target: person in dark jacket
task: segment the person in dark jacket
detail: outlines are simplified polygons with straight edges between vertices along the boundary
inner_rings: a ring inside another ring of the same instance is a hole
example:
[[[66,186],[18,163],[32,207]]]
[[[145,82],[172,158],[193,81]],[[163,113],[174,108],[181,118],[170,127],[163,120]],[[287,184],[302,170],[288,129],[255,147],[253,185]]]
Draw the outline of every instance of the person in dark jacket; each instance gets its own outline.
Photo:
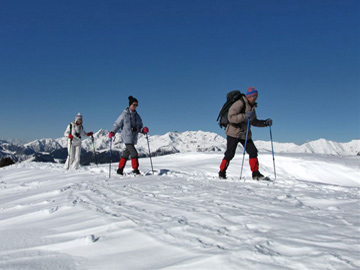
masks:
[[[122,113],[115,122],[111,131],[109,134],[110,139],[121,129],[122,140],[125,144],[125,150],[122,152],[121,157],[117,171],[118,174],[123,175],[123,170],[130,155],[131,159],[131,162],[134,174],[140,174],[139,167],[138,157],[138,153],[135,147],[136,143],[137,145],[139,131],[140,133],[147,134],[150,130],[146,127],[143,128],[143,124],[142,120],[140,116],[136,110],[138,106],[138,100],[130,95],[129,98],[129,107],[125,108]]]
[[[247,135],[246,151],[249,155],[249,162],[252,173],[252,178],[255,180],[259,180],[265,177],[259,172],[258,151],[252,139],[251,126],[264,127],[272,125],[272,119],[262,120],[257,119],[255,109],[257,105],[256,101],[258,96],[258,91],[253,87],[249,87],[246,95],[234,103],[229,109],[228,116],[229,123],[226,128],[227,142],[227,149],[220,166],[219,178],[226,179],[226,171],[235,154],[237,146],[239,142],[244,146],[245,144],[246,135]],[[247,128],[248,120],[250,123],[248,134],[246,134]],[[245,105],[245,110],[243,109]]]

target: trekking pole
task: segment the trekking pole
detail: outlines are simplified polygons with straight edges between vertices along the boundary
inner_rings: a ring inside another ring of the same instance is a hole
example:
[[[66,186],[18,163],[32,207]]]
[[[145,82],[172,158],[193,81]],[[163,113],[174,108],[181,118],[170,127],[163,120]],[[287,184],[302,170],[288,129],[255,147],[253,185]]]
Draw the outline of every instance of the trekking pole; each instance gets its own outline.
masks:
[[[70,168],[71,161],[71,157],[72,143],[72,139],[70,139],[70,145],[68,153],[68,165],[67,170],[71,169]]]
[[[111,170],[112,156],[112,138],[110,138],[110,156],[109,171],[109,180],[111,177]]]
[[[97,158],[95,148],[94,142],[94,138],[95,137],[91,136],[92,143],[93,145],[93,149],[95,158],[95,162],[98,167],[98,165]]]
[[[247,126],[246,137],[244,147],[243,156],[241,168],[240,179],[241,180],[243,168],[244,161],[246,149],[247,143],[248,134],[250,125],[250,118],[248,118],[248,122]]]
[[[149,151],[149,155],[152,171],[152,172],[154,176],[154,172],[152,160],[150,148],[149,141],[147,133],[146,132],[146,137]]]
[[[272,151],[273,161],[274,171],[275,181],[276,179],[276,175],[275,162],[274,151],[273,144],[272,131],[271,126],[269,126],[270,130],[270,135],[271,143]]]

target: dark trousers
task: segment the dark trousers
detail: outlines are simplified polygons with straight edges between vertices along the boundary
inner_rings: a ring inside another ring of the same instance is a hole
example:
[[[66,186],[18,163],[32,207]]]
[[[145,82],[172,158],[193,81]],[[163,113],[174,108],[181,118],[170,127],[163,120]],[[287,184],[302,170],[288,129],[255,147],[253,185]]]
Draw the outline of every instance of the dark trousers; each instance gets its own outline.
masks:
[[[126,149],[122,152],[120,161],[119,162],[119,169],[122,171],[124,168],[129,157],[130,156],[131,156],[132,166],[134,170],[137,170],[139,166],[138,157],[138,153],[134,145],[132,144],[125,144]]]
[[[228,162],[232,160],[235,155],[236,149],[239,142],[244,146],[245,146],[245,140],[227,136],[227,149],[225,153],[224,159],[228,161]],[[257,158],[258,152],[258,151],[252,140],[253,139],[247,140],[246,151],[249,155],[249,158]]]
[[[130,155],[132,159],[137,158],[138,158],[138,153],[134,145],[132,144],[125,144],[125,148],[126,147],[124,151],[122,152],[121,157],[127,160],[128,160],[128,159]]]

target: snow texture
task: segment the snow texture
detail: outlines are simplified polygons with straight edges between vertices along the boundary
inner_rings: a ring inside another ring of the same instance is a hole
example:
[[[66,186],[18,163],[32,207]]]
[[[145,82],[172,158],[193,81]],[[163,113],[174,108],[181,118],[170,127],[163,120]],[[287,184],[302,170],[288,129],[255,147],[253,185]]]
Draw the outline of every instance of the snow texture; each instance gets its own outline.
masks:
[[[218,180],[217,173],[223,153],[182,153],[152,158],[156,174],[152,174],[149,158],[140,158],[140,168],[144,175],[122,177],[115,174],[117,163],[112,163],[112,177],[108,179],[109,169],[108,164],[81,167],[78,171],[65,171],[62,164],[25,162],[0,169],[0,269],[188,269],[360,269],[360,221],[359,206],[360,168],[358,156],[346,157],[309,154],[277,154],[275,158],[277,173],[276,182],[251,181],[247,157],[245,158],[244,179],[239,179],[242,152],[239,151],[229,167],[227,180]],[[273,160],[270,152],[261,152],[259,156],[261,173],[273,177]],[[128,163],[125,172],[132,171]],[[164,139],[171,140],[168,134]]]

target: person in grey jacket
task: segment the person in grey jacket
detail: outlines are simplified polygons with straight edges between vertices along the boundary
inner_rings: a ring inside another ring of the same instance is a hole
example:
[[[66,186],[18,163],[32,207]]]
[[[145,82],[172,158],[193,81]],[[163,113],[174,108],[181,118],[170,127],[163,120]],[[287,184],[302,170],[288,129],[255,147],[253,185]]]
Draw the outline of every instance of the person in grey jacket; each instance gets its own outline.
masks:
[[[138,157],[138,153],[135,147],[136,143],[137,145],[139,131],[140,133],[147,134],[150,130],[146,127],[143,128],[143,123],[141,118],[136,109],[138,106],[138,100],[130,95],[129,98],[129,107],[125,108],[122,113],[115,122],[111,131],[109,134],[110,139],[121,129],[122,140],[125,144],[125,150],[122,152],[117,171],[118,174],[123,175],[123,170],[130,155],[131,157],[131,162],[134,174],[140,174],[139,167]]]
[[[229,109],[228,116],[229,123],[226,128],[227,142],[227,149],[220,166],[219,178],[226,179],[226,170],[234,156],[239,142],[244,146],[245,144],[246,135],[247,135],[246,151],[249,155],[249,162],[252,173],[252,178],[255,180],[259,180],[265,177],[259,172],[258,151],[252,139],[251,126],[263,127],[272,125],[272,119],[261,120],[257,119],[255,109],[257,105],[256,101],[258,96],[258,91],[253,87],[249,87],[245,96],[233,103]],[[250,121],[250,124],[248,134],[246,134],[248,121]]]

